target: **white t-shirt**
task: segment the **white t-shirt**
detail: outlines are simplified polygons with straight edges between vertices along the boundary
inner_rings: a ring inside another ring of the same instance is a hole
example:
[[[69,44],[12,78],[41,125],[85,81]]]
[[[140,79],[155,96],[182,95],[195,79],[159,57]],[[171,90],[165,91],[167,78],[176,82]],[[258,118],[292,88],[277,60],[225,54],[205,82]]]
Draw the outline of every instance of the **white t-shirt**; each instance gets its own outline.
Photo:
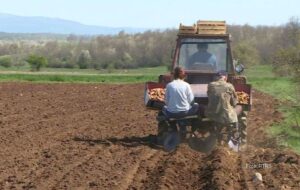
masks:
[[[166,90],[165,101],[167,108],[168,111],[174,113],[185,111],[189,110],[191,107],[191,103],[194,99],[194,96],[190,86],[188,83],[182,80],[178,79],[177,79],[175,80],[174,80],[168,84],[167,83]]]

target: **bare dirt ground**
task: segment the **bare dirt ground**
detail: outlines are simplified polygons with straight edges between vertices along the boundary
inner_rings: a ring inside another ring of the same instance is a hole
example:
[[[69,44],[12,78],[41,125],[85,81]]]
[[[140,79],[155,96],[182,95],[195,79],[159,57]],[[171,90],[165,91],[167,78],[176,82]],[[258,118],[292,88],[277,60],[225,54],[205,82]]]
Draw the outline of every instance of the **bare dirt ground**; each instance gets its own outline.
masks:
[[[236,153],[226,148],[217,148],[208,154],[197,151],[186,144],[181,144],[175,152],[168,153],[150,143],[151,136],[156,134],[156,111],[146,109],[143,104],[143,84],[123,85],[38,84],[20,83],[0,83],[0,189],[167,189],[222,189],[226,190],[235,189],[300,189],[300,156],[290,151],[278,149],[275,145],[276,139],[271,139],[267,137],[264,131],[269,124],[281,121],[281,114],[276,111],[273,106],[280,103],[261,92],[254,91],[253,109],[249,115],[249,145],[247,150],[241,153]],[[259,184],[253,181],[254,172],[262,173],[263,183]]]

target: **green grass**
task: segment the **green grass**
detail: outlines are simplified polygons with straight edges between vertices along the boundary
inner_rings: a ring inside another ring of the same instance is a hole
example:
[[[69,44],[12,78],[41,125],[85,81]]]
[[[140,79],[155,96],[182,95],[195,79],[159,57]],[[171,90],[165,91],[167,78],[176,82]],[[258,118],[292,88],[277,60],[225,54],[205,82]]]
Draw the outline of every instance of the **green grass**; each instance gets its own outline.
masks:
[[[41,70],[37,73],[56,74],[141,74],[146,75],[163,74],[167,72],[167,67],[165,66],[160,66],[156,67],[145,68],[129,69],[118,69],[108,70],[100,69],[102,70],[88,69],[83,69],[75,68],[71,69],[65,68],[41,68]],[[30,67],[27,65],[20,67],[9,67],[7,68],[0,66],[0,73],[35,73],[30,71]]]
[[[272,72],[272,67],[269,65],[256,65],[258,66],[254,66],[251,68],[247,69],[245,74],[250,82],[255,88],[259,90],[267,93],[270,94],[276,98],[282,100],[286,100],[294,102],[298,102],[296,101],[299,100],[297,96],[297,84],[295,80],[293,78],[289,77],[281,77],[275,76]]]
[[[113,75],[115,74],[107,75],[59,75],[37,74],[0,74],[0,81],[20,81],[41,82],[58,82],[79,83],[139,83],[147,81],[156,81],[158,77],[159,76],[149,75]]]
[[[81,69],[68,69],[62,68],[58,69],[48,68],[44,68],[38,72],[30,72],[28,67],[17,68],[4,68],[0,67],[0,81],[19,81],[42,82],[58,82],[81,83],[142,83],[148,81],[157,81],[160,74],[165,74],[167,71],[166,67],[141,68],[137,69],[117,70],[108,71],[108,70]]]
[[[268,65],[258,65],[253,67],[246,70],[246,74],[249,81],[253,86],[254,88],[267,93],[271,95],[276,98],[282,102],[277,109],[283,113],[285,119],[280,123],[272,125],[268,130],[269,134],[279,138],[279,144],[290,147],[296,151],[296,152],[300,153],[300,127],[296,127],[297,123],[300,125],[300,103],[299,91],[300,93],[299,84],[293,78],[289,77],[281,77],[275,76],[272,72],[272,67]]]

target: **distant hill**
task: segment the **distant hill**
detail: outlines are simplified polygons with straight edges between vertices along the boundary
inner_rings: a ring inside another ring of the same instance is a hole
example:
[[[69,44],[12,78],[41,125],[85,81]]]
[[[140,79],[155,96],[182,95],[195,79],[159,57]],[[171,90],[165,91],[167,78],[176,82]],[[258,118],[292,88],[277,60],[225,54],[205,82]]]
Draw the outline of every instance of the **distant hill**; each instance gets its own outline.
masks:
[[[45,33],[66,34],[89,35],[112,35],[117,34],[122,30],[128,33],[132,33],[143,32],[148,29],[142,28],[119,27],[113,28],[115,27],[96,26],[90,25],[85,25],[78,22],[67,20],[55,18],[39,17],[29,17],[19,16],[8,14],[4,14],[0,13],[0,32],[13,33]]]

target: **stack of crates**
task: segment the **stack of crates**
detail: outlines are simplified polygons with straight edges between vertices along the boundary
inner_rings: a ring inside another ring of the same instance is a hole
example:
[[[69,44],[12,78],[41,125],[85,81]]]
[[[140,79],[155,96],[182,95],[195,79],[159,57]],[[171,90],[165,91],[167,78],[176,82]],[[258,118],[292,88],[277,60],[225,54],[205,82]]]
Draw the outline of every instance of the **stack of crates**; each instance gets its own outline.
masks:
[[[179,33],[182,34],[196,34],[197,32],[197,27],[195,23],[193,26],[187,26],[180,24],[179,29]]]
[[[226,34],[226,22],[224,21],[204,21],[200,20],[197,22],[198,23],[191,26],[188,26],[180,24],[179,29],[179,34],[191,34],[198,35],[196,34],[203,35],[221,35]]]
[[[224,21],[203,21],[199,20],[197,23],[197,34],[226,34],[226,22]]]

